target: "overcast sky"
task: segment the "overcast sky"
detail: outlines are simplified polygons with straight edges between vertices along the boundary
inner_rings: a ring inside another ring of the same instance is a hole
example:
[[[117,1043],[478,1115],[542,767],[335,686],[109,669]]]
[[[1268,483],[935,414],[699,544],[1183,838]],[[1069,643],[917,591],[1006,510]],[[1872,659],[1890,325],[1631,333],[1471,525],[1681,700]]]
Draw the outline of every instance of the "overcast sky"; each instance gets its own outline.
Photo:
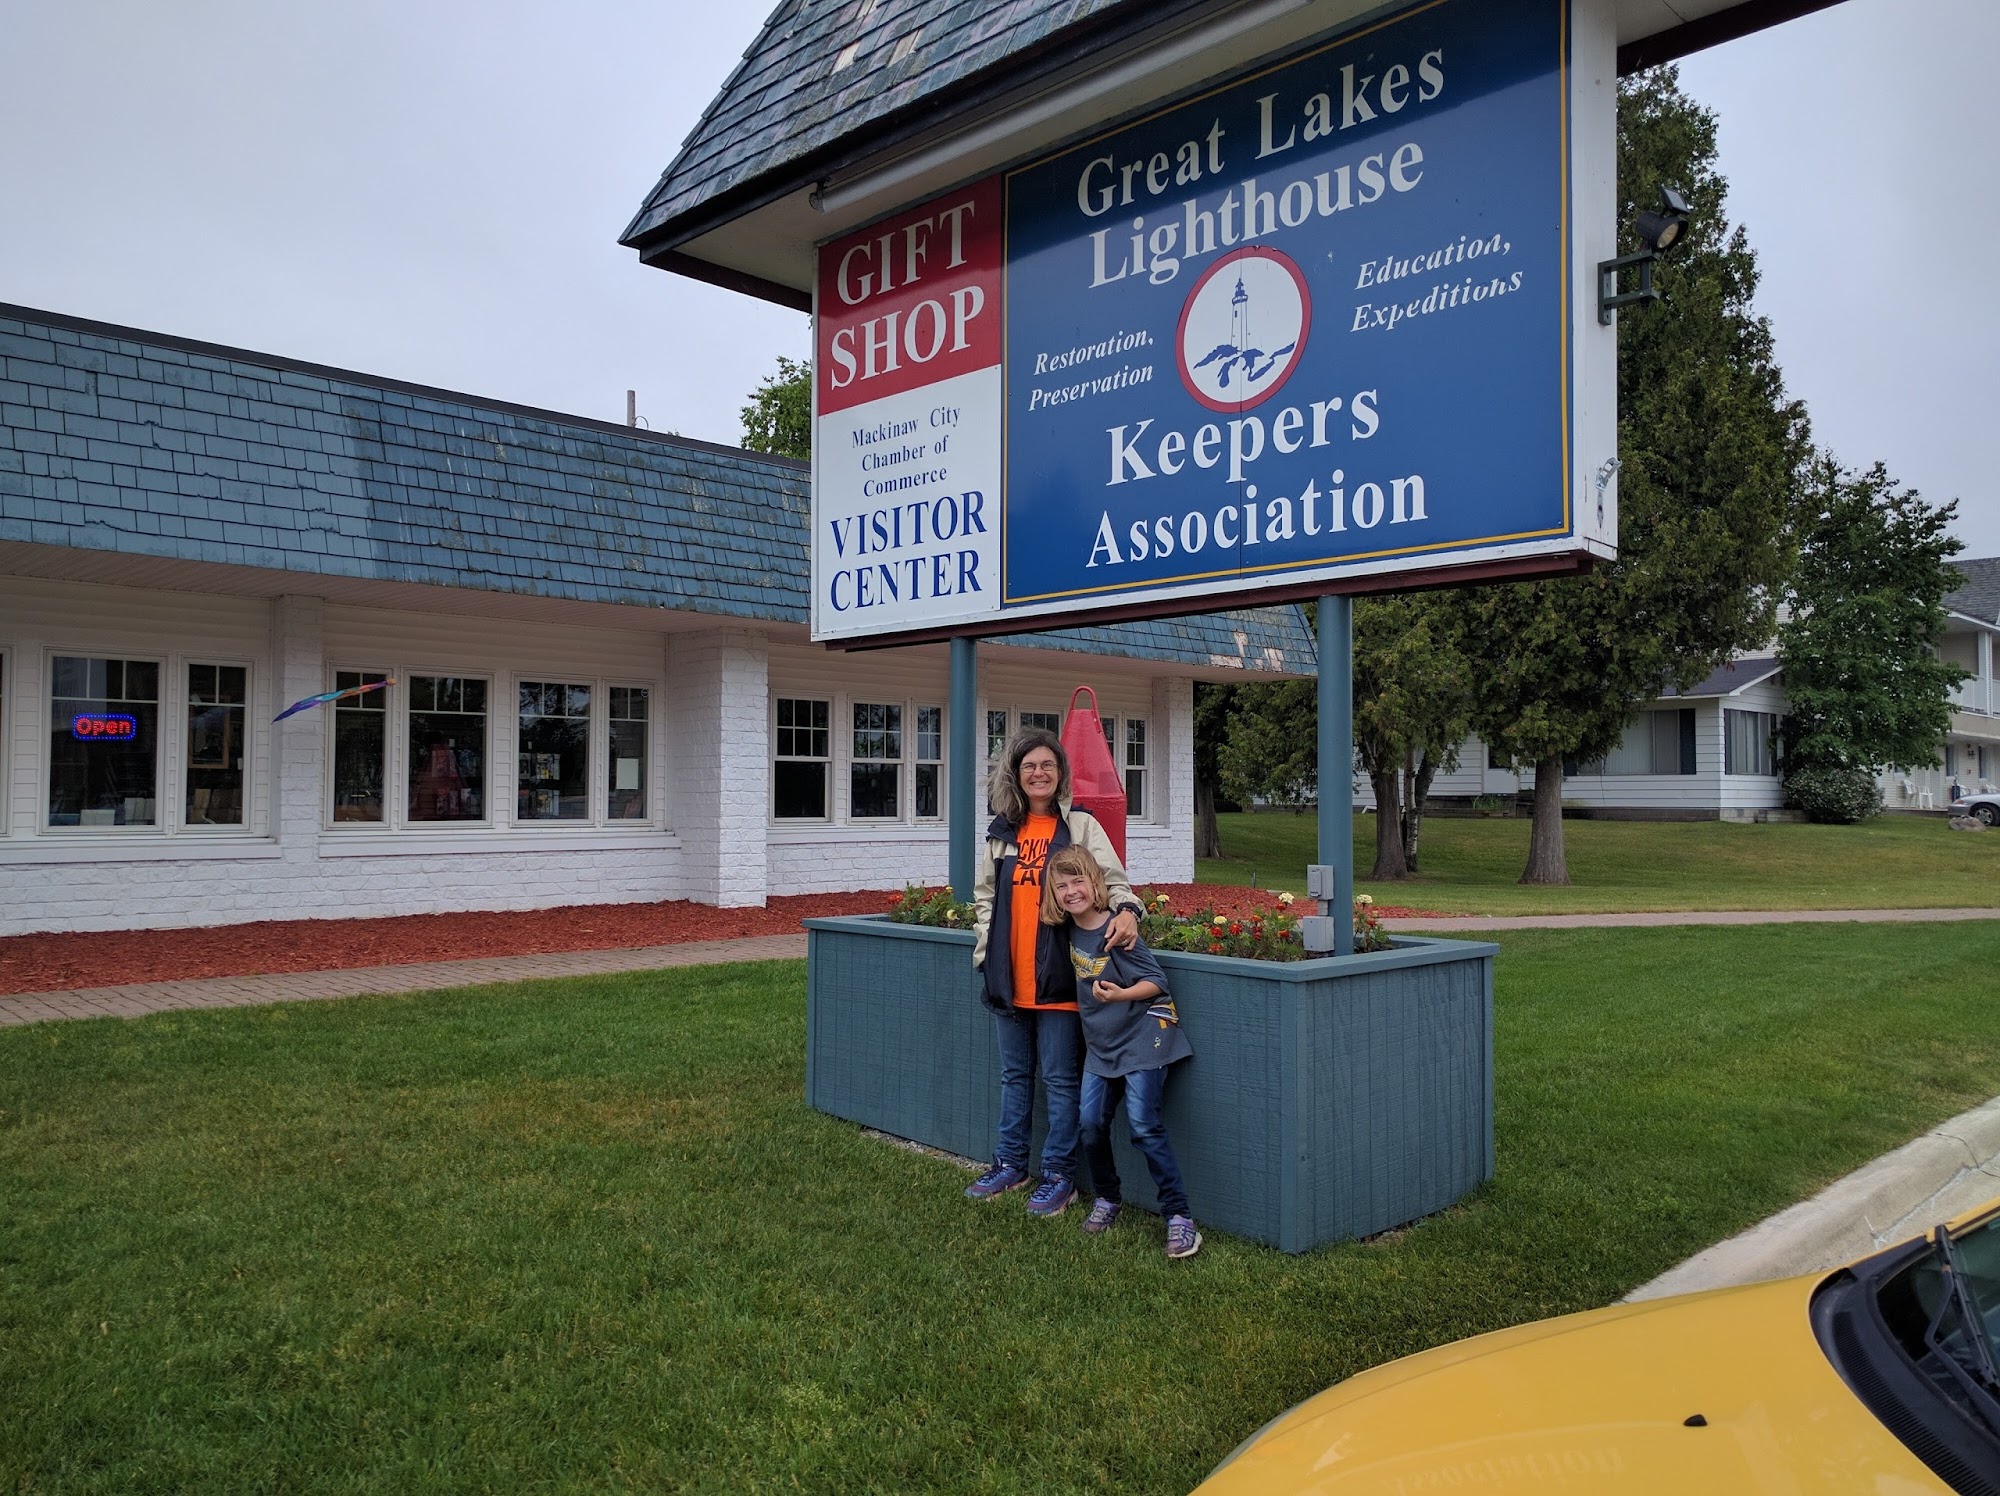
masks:
[[[735,442],[742,398],[782,355],[807,355],[805,317],[643,267],[614,241],[760,23],[763,5],[516,0],[0,0],[0,44],[11,62],[0,118],[0,299],[620,421],[628,387],[653,428]],[[2000,322],[1984,254],[2000,237],[2000,120],[1987,101],[1985,70],[2000,51],[2000,5],[1991,0],[1848,0],[1832,9],[1687,61],[1688,90],[1719,112],[1730,217],[1747,225],[1765,277],[1760,295],[1790,388],[1808,402],[1818,440],[1852,465],[1879,460],[1931,500],[1959,498],[1967,555],[2000,556],[2000,492],[1989,467]]]

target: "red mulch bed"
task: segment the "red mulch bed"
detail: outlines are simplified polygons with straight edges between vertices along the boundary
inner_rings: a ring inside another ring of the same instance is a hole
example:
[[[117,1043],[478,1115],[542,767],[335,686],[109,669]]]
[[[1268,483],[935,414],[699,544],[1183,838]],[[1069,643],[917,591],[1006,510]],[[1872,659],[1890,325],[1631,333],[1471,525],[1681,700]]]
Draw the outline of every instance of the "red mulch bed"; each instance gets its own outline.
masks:
[[[193,929],[34,934],[0,938],[0,995],[166,980],[293,972],[652,945],[797,933],[802,918],[878,911],[896,896],[888,890],[777,897],[761,908],[723,909],[686,901],[569,907],[542,911],[474,912],[358,919],[269,921]],[[1180,912],[1210,907],[1230,916],[1279,904],[1268,890],[1185,884],[1147,884],[1146,888],[1166,893]],[[1378,905],[1377,914],[1392,917],[1422,912]]]

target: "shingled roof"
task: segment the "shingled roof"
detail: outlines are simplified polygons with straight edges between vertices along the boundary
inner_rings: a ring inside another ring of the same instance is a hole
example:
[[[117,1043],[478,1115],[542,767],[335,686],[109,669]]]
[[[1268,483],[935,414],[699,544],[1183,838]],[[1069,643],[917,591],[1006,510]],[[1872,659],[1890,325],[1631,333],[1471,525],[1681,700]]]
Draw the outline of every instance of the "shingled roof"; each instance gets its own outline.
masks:
[[[809,470],[798,461],[0,303],[0,541],[575,601],[632,605],[803,626],[809,619]],[[1312,642],[1296,609],[1283,608],[1024,636],[1009,642],[1196,666],[1311,672]]]
[[[1016,82],[1023,70],[1084,42],[1104,46],[1125,22],[1157,23],[1166,13],[1193,8],[1184,0],[1146,4],[1138,0],[781,0],[622,236],[621,243],[643,248],[664,228],[703,209],[753,205],[761,192],[786,190],[802,176],[830,170],[851,157],[863,141],[876,146],[906,127],[929,121],[948,97],[953,109],[970,105],[987,89]]]
[[[1963,585],[1947,594],[1943,601],[1947,610],[1987,623],[2000,624],[2000,557],[1955,561],[1951,563],[1963,576]]]

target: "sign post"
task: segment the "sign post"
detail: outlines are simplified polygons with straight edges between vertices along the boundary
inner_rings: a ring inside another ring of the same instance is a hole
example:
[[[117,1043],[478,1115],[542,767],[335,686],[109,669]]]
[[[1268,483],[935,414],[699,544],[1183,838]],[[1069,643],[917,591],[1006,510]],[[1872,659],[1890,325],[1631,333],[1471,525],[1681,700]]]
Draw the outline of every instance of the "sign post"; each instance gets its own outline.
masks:
[[[1317,795],[1319,863],[1334,870],[1330,897],[1321,900],[1321,914],[1333,918],[1333,955],[1352,955],[1354,946],[1353,914],[1354,878],[1352,834],[1352,599],[1338,594],[1321,596],[1317,608],[1318,658],[1317,693],[1318,762]]]
[[[968,902],[972,900],[981,827],[976,818],[981,800],[977,793],[978,731],[975,723],[977,694],[977,640],[960,635],[950,641],[949,682],[949,784],[947,829],[949,882],[955,899]]]

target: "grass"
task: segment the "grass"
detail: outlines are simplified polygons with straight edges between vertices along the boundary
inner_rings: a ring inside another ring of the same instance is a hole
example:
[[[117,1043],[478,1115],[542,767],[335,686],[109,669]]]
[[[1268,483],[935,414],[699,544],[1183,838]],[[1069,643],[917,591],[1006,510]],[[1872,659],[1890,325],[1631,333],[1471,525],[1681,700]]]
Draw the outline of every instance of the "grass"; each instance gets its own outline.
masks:
[[[1930,818],[1883,816],[1857,826],[1566,820],[1565,841],[1571,886],[1522,887],[1530,824],[1527,818],[1427,818],[1422,832],[1422,875],[1401,882],[1370,881],[1376,822],[1372,815],[1355,817],[1357,887],[1385,903],[1457,913],[1516,915],[1547,913],[1735,909],[1773,910],[1996,906],[2000,901],[2000,836],[1956,832]],[[1225,859],[1200,861],[1196,872],[1201,882],[1303,890],[1305,865],[1316,859],[1316,821],[1311,814],[1239,813],[1219,817]]]
[[[1215,1233],[1194,1262],[1167,1264],[1157,1220],[1131,1217],[1101,1241],[1024,1215],[1016,1200],[970,1206],[958,1167],[871,1140],[802,1106],[803,968],[796,964],[684,970],[459,992],[20,1027],[0,1035],[0,1488],[17,1492],[765,1490],[1184,1491],[1251,1428],[1319,1387],[1381,1360],[1510,1322],[1597,1305],[2000,1088],[2000,1030],[1990,926],[1528,931],[1504,936],[1498,979],[1498,1178],[1459,1208],[1386,1238],[1290,1257]]]

